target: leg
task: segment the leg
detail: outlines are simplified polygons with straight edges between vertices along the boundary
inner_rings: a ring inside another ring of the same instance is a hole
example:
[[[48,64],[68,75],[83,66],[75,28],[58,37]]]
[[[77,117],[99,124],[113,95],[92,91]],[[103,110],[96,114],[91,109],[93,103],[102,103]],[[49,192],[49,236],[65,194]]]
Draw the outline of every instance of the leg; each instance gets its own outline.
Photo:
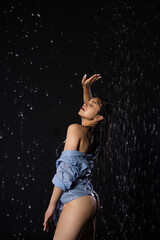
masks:
[[[82,229],[89,220],[92,219],[95,213],[96,209],[96,200],[93,196],[89,195],[84,196],[71,201],[68,203],[64,205],[63,209],[58,222],[53,239],[54,240],[75,240],[79,237],[78,236]]]
[[[82,230],[79,235],[77,240],[94,240],[95,238],[95,221],[96,217],[95,219],[85,224],[84,228]]]
[[[81,232],[78,238],[78,240],[94,240],[95,238],[95,228],[96,218],[99,211],[100,206],[100,202],[99,197],[96,192],[94,192],[94,196],[96,200],[97,204],[96,211],[94,216],[93,219],[92,219],[88,222],[86,223]]]

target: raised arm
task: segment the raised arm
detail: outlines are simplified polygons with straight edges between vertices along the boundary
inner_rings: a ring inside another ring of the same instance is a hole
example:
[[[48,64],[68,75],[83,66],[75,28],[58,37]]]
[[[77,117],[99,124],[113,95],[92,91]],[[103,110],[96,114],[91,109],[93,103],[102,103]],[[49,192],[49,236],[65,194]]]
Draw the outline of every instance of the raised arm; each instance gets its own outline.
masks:
[[[100,74],[95,74],[91,76],[91,77],[87,79],[87,75],[86,73],[82,79],[81,83],[83,88],[83,99],[84,103],[88,101],[92,98],[91,85],[96,81],[101,78]]]

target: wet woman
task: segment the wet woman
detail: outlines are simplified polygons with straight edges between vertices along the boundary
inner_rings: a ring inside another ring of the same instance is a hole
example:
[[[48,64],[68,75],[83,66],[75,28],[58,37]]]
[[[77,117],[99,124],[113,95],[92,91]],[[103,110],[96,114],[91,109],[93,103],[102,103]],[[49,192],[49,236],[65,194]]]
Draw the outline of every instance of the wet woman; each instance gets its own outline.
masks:
[[[48,222],[49,221],[53,220],[56,226],[56,228],[53,240],[95,240],[95,226],[96,218],[99,208],[99,198],[97,194],[93,189],[93,187],[89,179],[93,165],[94,159],[98,156],[100,149],[100,144],[103,143],[102,138],[102,132],[107,130],[106,121],[111,111],[111,104],[101,97],[92,97],[92,95],[90,86],[95,82],[101,78],[100,74],[95,74],[87,79],[85,74],[81,81],[83,89],[83,97],[84,103],[78,113],[81,118],[81,124],[75,123],[68,126],[66,138],[64,142],[64,148],[60,156],[56,162],[57,171],[52,180],[54,187],[47,210],[44,217],[44,231],[49,229]],[[105,130],[101,128],[101,125],[105,126]]]

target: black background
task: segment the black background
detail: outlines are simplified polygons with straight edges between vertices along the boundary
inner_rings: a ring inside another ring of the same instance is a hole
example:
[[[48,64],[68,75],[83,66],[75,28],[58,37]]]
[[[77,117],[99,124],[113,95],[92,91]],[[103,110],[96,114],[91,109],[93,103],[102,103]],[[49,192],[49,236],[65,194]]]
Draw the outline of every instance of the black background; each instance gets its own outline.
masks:
[[[103,78],[92,86],[92,95],[99,94],[109,97],[114,106],[113,139],[112,155],[110,159],[95,163],[92,179],[95,189],[101,198],[101,208],[97,219],[96,240],[160,240],[159,228],[160,224],[160,189],[159,136],[160,112],[159,105],[160,89],[159,82],[160,60],[159,56],[160,14],[157,1],[112,1],[71,1],[34,1],[1,1],[0,6],[0,128],[0,156],[1,196],[0,200],[1,212],[1,228],[0,236],[1,240],[12,239],[53,239],[54,226],[50,225],[49,233],[43,232],[43,225],[44,214],[48,206],[53,187],[51,180],[55,172],[55,149],[65,138],[68,125],[75,122],[80,123],[80,119],[77,113],[83,102],[82,94],[81,79],[86,72],[90,76],[95,73],[100,73]]]

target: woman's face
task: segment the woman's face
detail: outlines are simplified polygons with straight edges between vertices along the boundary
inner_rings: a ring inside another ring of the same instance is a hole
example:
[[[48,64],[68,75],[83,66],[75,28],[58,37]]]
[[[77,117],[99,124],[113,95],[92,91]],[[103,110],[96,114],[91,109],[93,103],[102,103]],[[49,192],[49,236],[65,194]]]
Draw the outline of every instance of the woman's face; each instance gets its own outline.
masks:
[[[94,119],[94,118],[98,113],[100,109],[101,103],[101,99],[97,98],[91,98],[88,102],[84,103],[82,107],[80,109],[78,113],[82,118],[86,118],[90,120]]]

